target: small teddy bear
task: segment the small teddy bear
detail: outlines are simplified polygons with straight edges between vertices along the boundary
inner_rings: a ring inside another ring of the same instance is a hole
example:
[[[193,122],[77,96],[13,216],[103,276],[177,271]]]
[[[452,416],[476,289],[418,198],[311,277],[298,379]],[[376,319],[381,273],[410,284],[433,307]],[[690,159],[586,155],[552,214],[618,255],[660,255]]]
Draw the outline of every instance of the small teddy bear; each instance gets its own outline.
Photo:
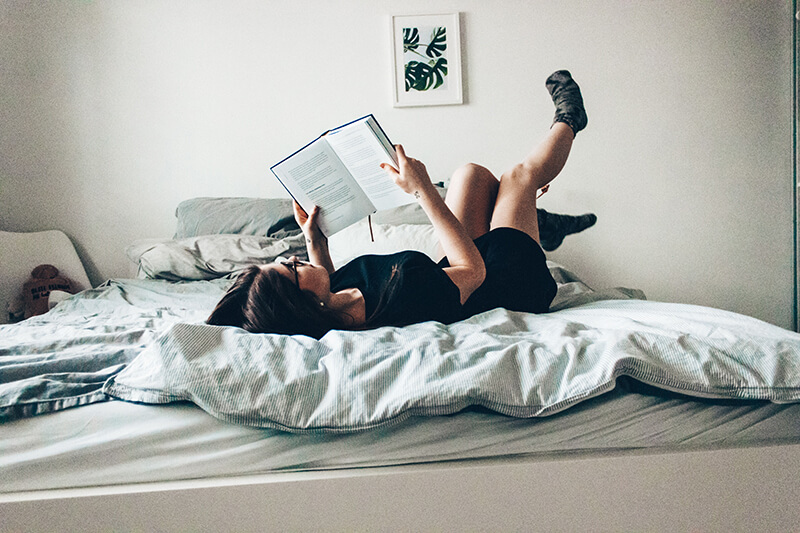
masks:
[[[71,282],[66,278],[59,276],[59,271],[55,266],[46,264],[35,267],[31,274],[31,279],[24,283],[23,288],[23,298],[24,318],[26,319],[36,315],[45,314],[49,309],[48,301],[51,291],[61,291],[73,294],[74,292]]]

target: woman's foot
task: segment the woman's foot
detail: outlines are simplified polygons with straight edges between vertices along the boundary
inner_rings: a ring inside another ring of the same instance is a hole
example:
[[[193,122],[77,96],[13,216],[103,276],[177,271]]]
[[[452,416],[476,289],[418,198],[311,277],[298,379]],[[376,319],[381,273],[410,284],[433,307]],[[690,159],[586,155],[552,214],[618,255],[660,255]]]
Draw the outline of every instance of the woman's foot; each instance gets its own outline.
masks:
[[[578,216],[567,215],[548,212],[543,209],[539,208],[537,212],[540,240],[540,244],[545,251],[552,251],[559,247],[567,235],[578,233],[592,226],[597,222],[597,218],[595,214],[589,213]]]
[[[559,70],[550,75],[546,81],[546,86],[552,98],[556,108],[555,117],[553,123],[559,122],[563,122],[570,126],[574,134],[580,131],[586,127],[588,120],[584,107],[580,89],[576,82],[572,79],[570,72],[566,70]]]

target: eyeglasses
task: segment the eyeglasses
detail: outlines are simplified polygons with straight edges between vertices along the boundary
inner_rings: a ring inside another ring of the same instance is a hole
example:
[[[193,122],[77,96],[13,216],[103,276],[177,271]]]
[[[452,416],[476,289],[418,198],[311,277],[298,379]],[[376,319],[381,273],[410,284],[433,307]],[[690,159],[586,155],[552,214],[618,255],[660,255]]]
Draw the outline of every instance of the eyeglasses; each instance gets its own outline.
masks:
[[[285,260],[279,261],[279,263],[287,268],[294,273],[295,283],[298,289],[300,289],[299,284],[299,279],[297,267],[303,264],[302,262],[296,259],[291,261]]]

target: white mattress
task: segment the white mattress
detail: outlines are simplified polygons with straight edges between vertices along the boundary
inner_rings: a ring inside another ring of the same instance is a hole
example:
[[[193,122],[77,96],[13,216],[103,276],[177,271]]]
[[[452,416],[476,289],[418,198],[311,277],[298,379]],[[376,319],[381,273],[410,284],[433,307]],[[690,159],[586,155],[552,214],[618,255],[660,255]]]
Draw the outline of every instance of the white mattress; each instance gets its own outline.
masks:
[[[535,419],[518,419],[476,410],[443,417],[416,418],[388,428],[347,435],[300,435],[234,425],[217,420],[191,404],[149,406],[117,401],[95,404],[4,424],[0,450],[0,492],[11,492],[248,475],[271,472],[353,468],[525,455],[558,457],[577,452],[599,453],[639,449],[666,451],[800,442],[800,404],[781,405],[763,402],[707,402],[616,391],[556,415]]]
[[[450,416],[413,418],[393,426],[352,434],[292,434],[225,423],[190,404],[151,406],[118,401],[99,403],[1,423],[0,428],[0,493],[254,475],[275,472],[357,468],[517,456],[553,458],[579,452],[598,453],[645,449],[658,451],[800,443],[800,404],[705,402],[679,399],[662,392],[657,396],[614,391],[543,418],[512,418],[475,409]],[[217,283],[171,284],[130,280],[114,282],[63,303],[49,314],[26,321],[22,326],[3,326],[9,345],[5,354],[10,366],[16,360],[49,361],[51,352],[80,358],[66,370],[79,373],[76,380],[65,380],[68,393],[91,377],[99,385],[108,377],[105,369],[127,363],[173,321],[200,321],[223,288]],[[34,364],[35,381],[30,382],[10,376],[9,396],[16,398],[15,382],[22,380],[33,394],[66,372],[58,366],[43,375]],[[564,279],[559,292],[575,303],[587,293],[571,294],[568,289],[578,284]],[[92,375],[87,366],[99,361],[99,376]]]

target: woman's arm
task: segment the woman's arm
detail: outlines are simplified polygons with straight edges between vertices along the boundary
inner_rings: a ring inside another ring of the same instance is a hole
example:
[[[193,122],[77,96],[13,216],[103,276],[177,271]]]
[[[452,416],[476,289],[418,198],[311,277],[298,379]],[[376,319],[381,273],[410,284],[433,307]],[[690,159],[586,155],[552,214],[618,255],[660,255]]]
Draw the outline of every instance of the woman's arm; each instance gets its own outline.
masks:
[[[464,227],[446,205],[432,183],[424,164],[420,161],[407,157],[401,145],[396,145],[400,169],[387,164],[382,165],[402,190],[415,196],[432,223],[441,246],[451,266],[443,269],[459,289],[462,305],[483,282],[486,274],[484,261]]]
[[[319,212],[319,207],[315,205],[310,214],[305,213],[298,203],[294,201],[294,216],[305,236],[309,260],[312,263],[324,267],[330,274],[335,271],[328,247],[328,239],[322,234],[317,223],[317,219]]]

